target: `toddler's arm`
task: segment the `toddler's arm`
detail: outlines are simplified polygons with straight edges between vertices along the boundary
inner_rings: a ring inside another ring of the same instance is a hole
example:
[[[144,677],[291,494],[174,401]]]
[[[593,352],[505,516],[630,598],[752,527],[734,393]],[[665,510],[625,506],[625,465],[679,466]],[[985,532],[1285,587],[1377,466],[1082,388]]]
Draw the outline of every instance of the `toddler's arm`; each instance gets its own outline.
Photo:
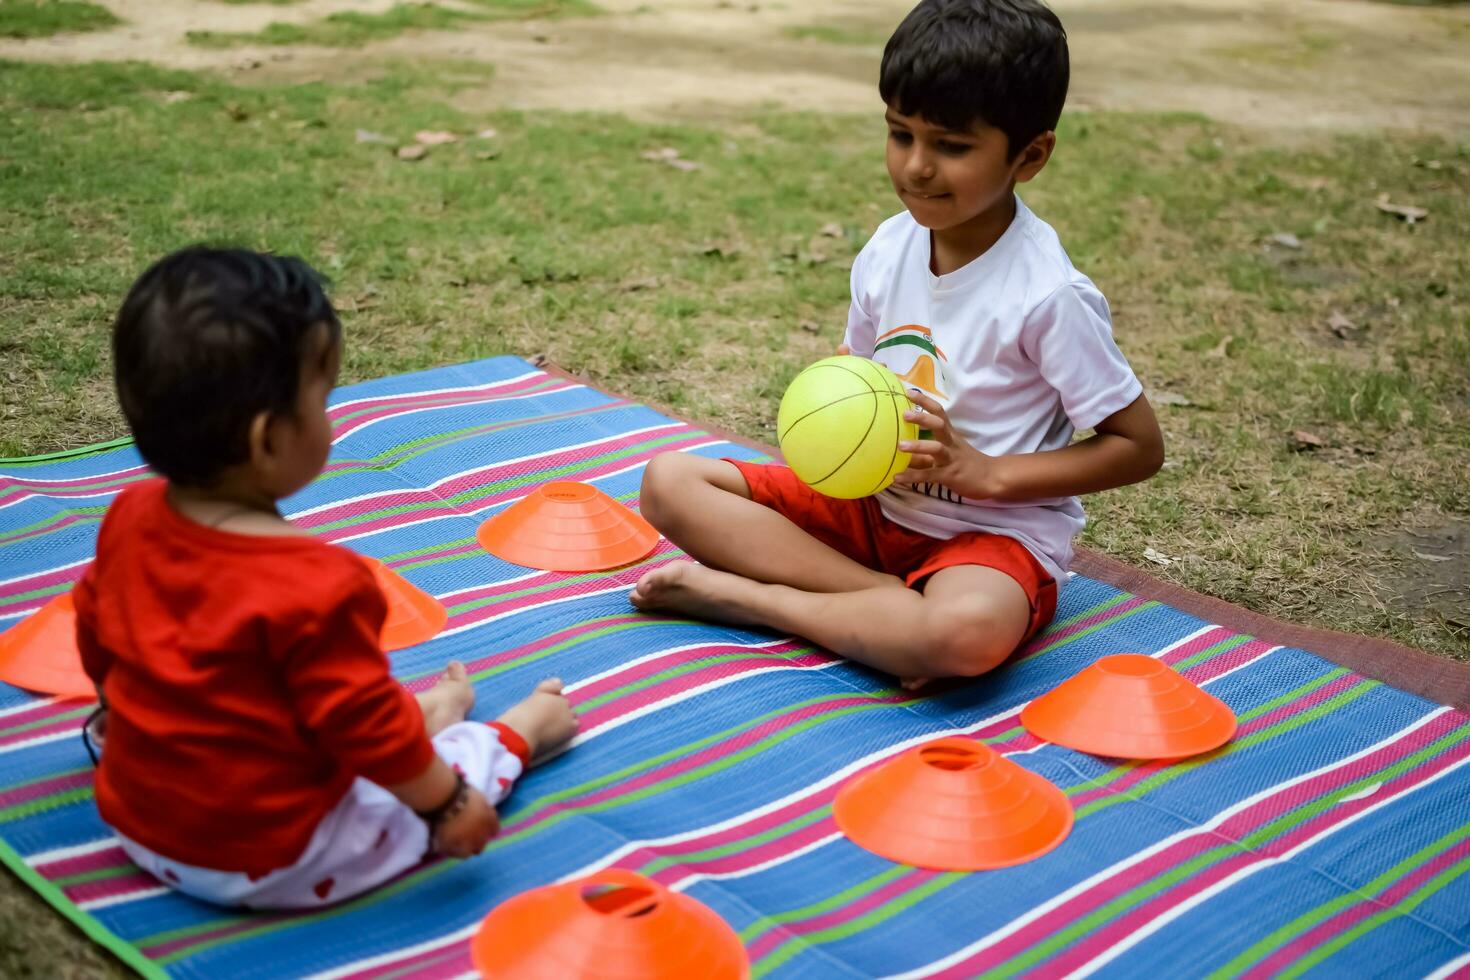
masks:
[[[463,778],[436,755],[432,761],[419,776],[405,782],[385,787],[402,802],[418,813],[429,823],[432,847],[436,852],[462,859],[478,854],[499,830],[497,812],[480,791],[466,784]]]

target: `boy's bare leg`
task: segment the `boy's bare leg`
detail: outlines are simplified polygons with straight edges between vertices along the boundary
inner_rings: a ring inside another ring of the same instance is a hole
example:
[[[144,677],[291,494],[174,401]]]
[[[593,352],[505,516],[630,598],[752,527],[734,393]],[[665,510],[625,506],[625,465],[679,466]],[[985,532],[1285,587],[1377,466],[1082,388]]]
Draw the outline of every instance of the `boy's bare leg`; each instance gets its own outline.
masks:
[[[645,471],[640,498],[640,512],[672,542],[703,564],[765,583],[780,583],[811,592],[852,592],[884,586],[907,590],[899,578],[868,568],[824,544],[779,513],[750,499],[750,491],[739,469],[727,461],[679,453],[667,453],[654,459]]]
[[[431,738],[450,726],[464,720],[475,701],[474,689],[468,680],[466,668],[459,661],[451,661],[437,683],[429,690],[416,695],[424,717],[426,731]]]
[[[948,567],[932,575],[922,592],[884,586],[838,593],[811,592],[785,585],[771,584],[681,561],[650,572],[640,580],[631,600],[643,609],[670,609],[720,621],[763,626],[802,636],[842,655],[903,678],[975,676],[998,666],[1019,645],[1030,622],[1030,604],[1023,588],[1011,577],[995,569],[971,565]]]

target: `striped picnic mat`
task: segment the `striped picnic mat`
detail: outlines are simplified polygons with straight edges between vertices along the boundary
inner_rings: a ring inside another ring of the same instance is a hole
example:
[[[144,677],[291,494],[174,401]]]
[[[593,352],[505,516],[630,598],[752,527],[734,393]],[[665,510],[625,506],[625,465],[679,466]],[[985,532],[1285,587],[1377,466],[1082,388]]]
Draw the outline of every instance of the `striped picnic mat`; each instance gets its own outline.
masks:
[[[634,506],[643,464],[664,450],[756,459],[758,453],[510,357],[344,387],[332,400],[337,437],[328,470],[286,508],[310,532],[383,560],[449,607],[449,627],[430,643],[393,655],[395,671],[413,687],[456,657],[471,665],[479,698],[474,717],[491,718],[545,675],[565,677],[584,722],[574,749],[527,776],[503,812],[503,832],[486,855],[468,862],[431,861],[374,894],[316,914],[236,914],[177,897],[131,866],[97,816],[78,728],[87,708],[0,688],[0,856],[69,919],[144,974],[196,977],[442,977],[469,971],[466,939],[489,908],[524,889],[610,866],[634,869],[704,901],[741,933],[757,976],[1198,975],[1470,976],[1470,716],[1364,678],[1306,651],[1271,646],[1082,576],[1064,587],[1056,623],[1011,666],[976,682],[925,698],[794,639],[634,613],[624,595],[639,573],[675,555],[665,543],[639,566],[608,574],[543,574],[504,564],[475,546],[476,525],[548,478],[586,479]],[[1045,858],[1007,870],[953,875],[895,865],[846,842],[831,821],[832,797],[845,779],[921,741],[956,732],[981,740],[1062,787],[1077,809],[1074,833]],[[1097,657],[1123,650],[1157,655],[1232,705],[1242,724],[1234,742],[1209,758],[1173,765],[1109,761],[1038,742],[1018,725],[1019,708]],[[80,575],[110,496],[146,475],[134,450],[122,443],[45,459],[0,462],[0,630],[10,627]]]

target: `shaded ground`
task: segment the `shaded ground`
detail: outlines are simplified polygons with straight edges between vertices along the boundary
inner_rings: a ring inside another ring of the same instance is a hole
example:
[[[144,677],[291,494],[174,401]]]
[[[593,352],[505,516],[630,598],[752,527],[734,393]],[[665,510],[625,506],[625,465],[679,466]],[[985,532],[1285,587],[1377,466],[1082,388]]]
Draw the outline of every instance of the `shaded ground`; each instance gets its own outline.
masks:
[[[495,82],[463,98],[466,106],[612,110],[643,114],[765,104],[829,111],[870,110],[880,43],[910,5],[906,0],[810,0],[781,4],[720,0],[602,0],[605,16],[409,34],[356,53],[306,47],[245,46],[216,51],[189,43],[189,31],[253,32],[273,23],[308,24],[339,11],[379,13],[394,7],[394,0],[306,0],[293,4],[231,4],[202,0],[108,0],[107,6],[125,21],[114,29],[21,42],[0,42],[0,57],[85,61],[141,58],[172,67],[252,70],[267,78],[343,77],[370,72],[384,57],[468,59],[495,64]],[[1218,119],[1275,130],[1410,127],[1449,133],[1470,129],[1470,8],[1413,7],[1356,0],[1185,0],[1173,3],[1114,0],[1060,0],[1056,5],[1071,34],[1075,71],[1072,105],[1122,109],[1202,111]],[[443,0],[441,8],[484,12],[468,0]]]

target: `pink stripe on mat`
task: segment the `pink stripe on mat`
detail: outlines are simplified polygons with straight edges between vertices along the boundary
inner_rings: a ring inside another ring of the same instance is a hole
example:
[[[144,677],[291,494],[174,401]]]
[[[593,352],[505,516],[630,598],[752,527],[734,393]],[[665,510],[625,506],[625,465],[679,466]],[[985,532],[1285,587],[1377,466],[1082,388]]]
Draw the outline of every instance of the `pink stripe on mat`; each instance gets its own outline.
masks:
[[[462,507],[446,503],[442,498],[493,482],[477,472],[451,482],[456,489],[437,487],[431,491],[396,492],[356,501],[337,519],[346,520],[379,510],[421,504],[422,508],[362,521],[324,531],[319,535],[322,539],[332,541],[369,534],[434,517],[456,516],[474,518],[496,505],[521,498],[530,490],[528,484],[476,499]],[[652,450],[623,457],[599,466],[587,468],[576,473],[575,479],[589,481],[629,469],[663,452],[685,450],[715,443],[703,434],[694,433]],[[307,528],[320,527],[328,523],[321,514],[313,514],[296,521]]]
[[[33,865],[34,869],[50,880],[126,865],[132,862],[120,846],[114,845],[80,855],[41,863]]]
[[[1404,901],[1416,890],[1438,874],[1470,855],[1470,838],[1460,842],[1413,870],[1387,889],[1372,898],[1362,896],[1359,901],[1290,942],[1245,974],[1245,978],[1264,978],[1278,975],[1289,965],[1370,916]]]
[[[23,787],[0,792],[0,809],[18,805],[49,796],[85,787],[91,785],[93,777],[91,770],[38,781]]]
[[[1075,921],[1082,919],[1118,896],[1165,873],[1222,842],[1239,840],[1285,813],[1411,755],[1459,725],[1456,718],[1448,712],[1365,757],[1336,766],[1304,782],[1282,788],[1227,819],[1215,829],[1201,829],[1096,884],[938,975],[946,977],[967,977],[999,965]],[[1254,852],[1226,859],[1096,932],[1063,954],[1068,967],[1057,960],[1048,960],[1046,970],[1060,974],[1094,957],[1159,914],[1189,898],[1234,869],[1287,851],[1305,836],[1338,823],[1365,807],[1390,798],[1381,792],[1366,800],[1341,804]],[[1412,787],[1432,774],[1428,765],[1412,770],[1393,783],[1392,795]],[[1435,772],[1454,761],[1443,755],[1433,764]],[[1457,747],[1458,755],[1470,754],[1470,744]]]

